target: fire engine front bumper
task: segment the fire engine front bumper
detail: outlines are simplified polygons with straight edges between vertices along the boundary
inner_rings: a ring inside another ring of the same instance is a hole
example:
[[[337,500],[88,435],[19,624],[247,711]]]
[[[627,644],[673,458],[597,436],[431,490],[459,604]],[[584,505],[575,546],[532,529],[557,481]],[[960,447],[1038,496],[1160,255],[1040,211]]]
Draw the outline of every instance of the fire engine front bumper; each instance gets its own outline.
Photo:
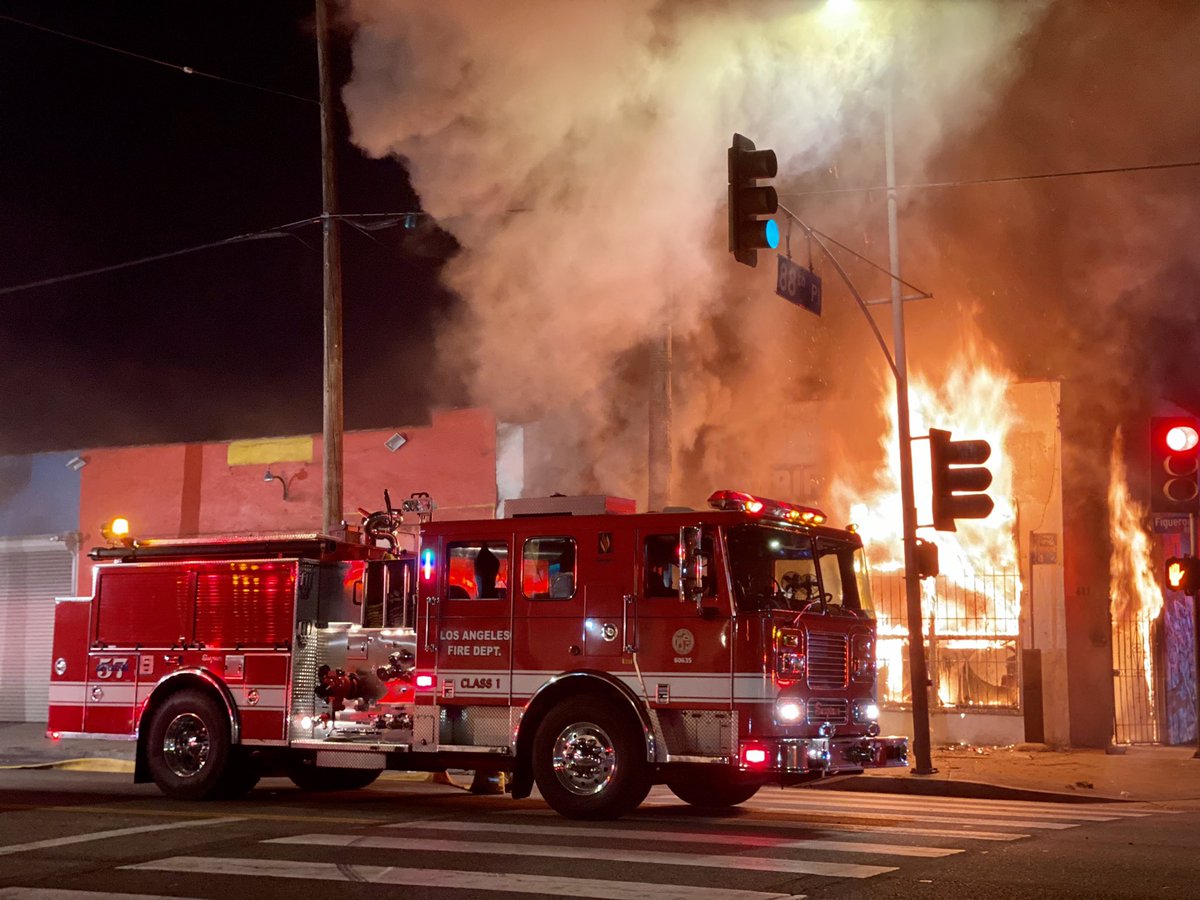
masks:
[[[749,771],[755,770],[784,775],[799,774],[813,776],[851,773],[871,768],[908,766],[908,746],[906,737],[897,736],[879,737],[840,737],[766,740],[754,742],[754,746],[767,751],[761,765],[748,764],[748,758],[755,759],[742,749],[742,769]]]

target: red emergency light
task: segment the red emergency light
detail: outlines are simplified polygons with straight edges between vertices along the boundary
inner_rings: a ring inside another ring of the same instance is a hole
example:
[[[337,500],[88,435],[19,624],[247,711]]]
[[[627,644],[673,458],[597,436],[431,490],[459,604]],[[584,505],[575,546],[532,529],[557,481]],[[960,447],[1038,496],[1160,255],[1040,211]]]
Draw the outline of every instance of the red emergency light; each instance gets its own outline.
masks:
[[[740,758],[742,766],[746,768],[760,768],[764,767],[768,764],[769,756],[769,752],[766,746],[760,743],[742,743],[740,750]]]
[[[707,499],[711,507],[718,510],[742,511],[771,519],[795,524],[818,525],[826,522],[826,515],[819,509],[755,496],[739,491],[724,490],[715,492]]]

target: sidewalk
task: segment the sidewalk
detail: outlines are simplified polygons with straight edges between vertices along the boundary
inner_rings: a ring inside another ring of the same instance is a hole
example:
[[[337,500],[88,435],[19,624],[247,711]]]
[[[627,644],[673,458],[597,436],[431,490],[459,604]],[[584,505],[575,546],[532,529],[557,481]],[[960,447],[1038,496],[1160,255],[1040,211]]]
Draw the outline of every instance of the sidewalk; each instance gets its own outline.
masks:
[[[1040,744],[1022,744],[1009,748],[962,746],[934,748],[931,754],[935,775],[913,776],[908,769],[881,770],[832,783],[831,789],[892,792],[936,796],[952,796],[994,799],[1036,799],[1069,802],[1137,801],[1162,803],[1187,801],[1200,807],[1200,759],[1194,759],[1195,746],[1161,746],[1141,745],[1124,748],[1124,753],[1109,754],[1100,749],[1052,749]]]
[[[907,768],[888,769],[827,782],[830,790],[865,791],[990,799],[1033,799],[1072,803],[1113,801],[1176,802],[1200,807],[1200,759],[1193,759],[1194,747],[1136,746],[1114,755],[1091,749],[1053,750],[1039,744],[1000,748],[954,746],[933,749],[932,761],[937,773],[926,776],[913,776]],[[131,741],[79,740],[53,741],[45,737],[45,725],[40,723],[0,723],[0,767],[47,767],[132,772],[135,746]]]
[[[65,740],[54,741],[46,737],[45,723],[24,723],[0,722],[0,768],[21,767],[63,767],[65,763],[84,760],[93,765],[82,763],[70,768],[89,768],[102,771],[120,771],[124,768],[118,763],[127,763],[127,770],[132,773],[135,745],[133,741],[85,740]]]

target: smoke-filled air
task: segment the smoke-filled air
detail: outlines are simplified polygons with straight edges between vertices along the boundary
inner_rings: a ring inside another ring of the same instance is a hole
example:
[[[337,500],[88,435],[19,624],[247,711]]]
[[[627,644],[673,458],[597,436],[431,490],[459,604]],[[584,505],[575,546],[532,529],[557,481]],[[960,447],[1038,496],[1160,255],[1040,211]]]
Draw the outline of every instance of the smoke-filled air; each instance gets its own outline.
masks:
[[[439,379],[505,421],[531,424],[529,491],[604,492],[646,498],[647,424],[653,353],[670,329],[673,377],[671,501],[694,504],[717,486],[769,491],[773,469],[797,455],[815,433],[874,452],[885,429],[876,398],[890,378],[882,354],[831,266],[814,257],[826,285],[826,313],[819,319],[774,297],[774,253],[751,272],[726,253],[726,150],[735,131],[778,153],[781,202],[810,224],[886,266],[883,194],[808,195],[807,191],[882,184],[883,114],[891,94],[905,179],[922,180],[934,155],[989,116],[1023,60],[1020,44],[1044,13],[1039,3],[802,3],[615,0],[611,2],[351,0],[346,11],[354,31],[353,76],[343,91],[355,142],[369,155],[402,159],[425,210],[462,245],[443,273],[462,301],[438,331]],[[954,296],[930,315],[971,326],[973,296]],[[804,408],[812,401],[845,400],[837,423],[807,421]],[[887,281],[845,255],[864,293],[886,296]],[[794,257],[806,264],[814,248],[779,215]],[[930,271],[913,270],[905,278],[932,283]]]

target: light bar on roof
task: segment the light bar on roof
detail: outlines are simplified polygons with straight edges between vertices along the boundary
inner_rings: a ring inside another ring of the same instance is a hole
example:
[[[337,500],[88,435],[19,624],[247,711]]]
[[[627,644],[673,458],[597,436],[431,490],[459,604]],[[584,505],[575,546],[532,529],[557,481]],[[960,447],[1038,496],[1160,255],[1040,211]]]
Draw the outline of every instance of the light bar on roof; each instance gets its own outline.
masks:
[[[738,491],[722,490],[713,493],[708,499],[709,504],[713,509],[740,511],[770,519],[801,525],[819,525],[826,521],[826,515],[819,509],[755,496],[747,493]]]

